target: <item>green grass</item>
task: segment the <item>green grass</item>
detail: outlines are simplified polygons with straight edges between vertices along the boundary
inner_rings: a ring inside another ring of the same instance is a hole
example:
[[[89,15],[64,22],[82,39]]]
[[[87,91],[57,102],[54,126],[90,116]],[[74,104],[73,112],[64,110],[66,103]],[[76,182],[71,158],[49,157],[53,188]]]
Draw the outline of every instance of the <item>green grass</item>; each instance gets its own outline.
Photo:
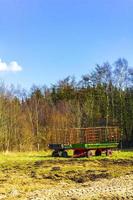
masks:
[[[51,157],[51,151],[43,151],[41,152],[12,152],[0,153],[0,163],[8,162],[12,162],[17,161],[21,163],[22,162],[33,162],[39,160],[67,160],[63,158],[55,158]],[[106,158],[111,159],[132,159],[133,157],[133,151],[114,151],[112,155],[112,156]],[[107,156],[103,155],[99,157],[92,156],[94,157],[86,158],[80,158],[80,160],[83,159],[88,159],[86,160],[93,159],[102,159],[106,157]],[[71,157],[72,155],[72,151],[70,150],[69,149],[68,153]],[[67,158],[68,160],[70,159],[68,158]],[[72,159],[77,159],[75,158],[74,158]]]
[[[105,178],[105,177],[109,178],[116,177],[129,173],[133,173],[132,163],[133,165],[133,151],[129,152],[114,151],[112,156],[108,157],[104,155],[99,157],[81,158],[55,158],[51,157],[51,151],[45,151],[43,152],[26,152],[20,153],[16,152],[12,153],[0,153],[0,194],[6,194],[8,200],[13,199],[23,199],[30,192],[36,190],[53,187],[56,184],[60,184],[60,181],[65,181],[71,185],[76,184],[80,184],[79,181],[83,182],[92,180],[93,182],[98,177]],[[14,197],[11,195],[14,188],[19,191],[20,191],[18,196]],[[69,154],[72,155],[72,151],[69,151]]]

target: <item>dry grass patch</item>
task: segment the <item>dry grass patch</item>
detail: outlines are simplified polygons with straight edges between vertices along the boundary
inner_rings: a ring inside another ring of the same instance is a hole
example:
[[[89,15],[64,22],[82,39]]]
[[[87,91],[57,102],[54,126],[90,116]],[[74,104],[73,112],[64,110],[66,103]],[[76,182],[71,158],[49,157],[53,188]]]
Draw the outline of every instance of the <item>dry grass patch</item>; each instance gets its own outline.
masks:
[[[80,184],[86,183],[90,181],[95,181],[101,179],[110,179],[114,177],[117,177],[133,173],[133,152],[114,152],[114,156],[110,157],[101,156],[103,157],[80,158],[82,159],[69,158],[65,159],[61,158],[53,158],[49,156],[50,152],[47,152],[42,152],[20,153],[16,153],[0,154],[0,198],[5,195],[7,200],[14,199],[24,199],[28,193],[36,190],[40,190],[46,188],[50,188],[59,184],[63,182],[70,187],[71,185]]]

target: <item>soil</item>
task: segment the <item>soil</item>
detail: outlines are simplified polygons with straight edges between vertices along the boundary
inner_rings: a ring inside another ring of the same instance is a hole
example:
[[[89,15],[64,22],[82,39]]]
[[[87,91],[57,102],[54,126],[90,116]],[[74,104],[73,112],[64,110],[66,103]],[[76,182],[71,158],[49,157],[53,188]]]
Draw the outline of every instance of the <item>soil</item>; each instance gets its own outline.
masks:
[[[35,191],[31,193],[29,193],[26,199],[27,200],[77,200],[125,200],[133,200],[133,174],[129,174],[131,175],[127,175],[115,178],[110,179],[104,178],[98,180],[86,182],[84,183],[78,183],[75,185],[71,185],[64,182],[61,182],[55,186],[50,188],[51,189],[46,189]]]
[[[131,154],[130,159],[126,158],[122,159],[115,159],[107,157],[90,159],[75,159],[71,158],[65,159],[61,159],[43,160],[39,157],[40,160],[24,163],[24,164],[12,162],[10,164],[6,163],[1,166],[0,189],[0,199],[7,200],[69,200],[133,200],[133,157]]]

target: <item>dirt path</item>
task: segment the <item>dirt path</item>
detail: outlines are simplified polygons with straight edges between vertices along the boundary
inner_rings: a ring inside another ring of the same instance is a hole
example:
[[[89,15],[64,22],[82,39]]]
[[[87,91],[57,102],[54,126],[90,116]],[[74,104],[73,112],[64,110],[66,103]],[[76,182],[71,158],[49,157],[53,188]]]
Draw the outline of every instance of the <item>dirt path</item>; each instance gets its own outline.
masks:
[[[26,200],[133,200],[133,174],[128,175],[122,176],[118,178],[108,179],[101,179],[97,181],[93,181],[82,184],[78,184],[74,186],[72,186],[66,183],[66,184],[62,182],[58,185],[49,189],[45,189],[40,191],[36,191],[31,193],[27,196]]]

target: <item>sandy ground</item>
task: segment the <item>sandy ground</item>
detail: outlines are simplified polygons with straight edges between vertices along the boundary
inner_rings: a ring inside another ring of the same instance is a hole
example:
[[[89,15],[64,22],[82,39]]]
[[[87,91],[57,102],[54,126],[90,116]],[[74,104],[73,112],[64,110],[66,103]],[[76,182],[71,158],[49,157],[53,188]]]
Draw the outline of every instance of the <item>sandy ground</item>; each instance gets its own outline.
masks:
[[[128,175],[122,176],[118,178],[106,179],[101,179],[96,181],[92,181],[72,186],[64,182],[59,182],[61,183],[56,185],[58,186],[51,187],[50,189],[44,189],[39,191],[35,191],[31,193],[30,192],[25,200],[132,200],[133,198],[133,174]]]

